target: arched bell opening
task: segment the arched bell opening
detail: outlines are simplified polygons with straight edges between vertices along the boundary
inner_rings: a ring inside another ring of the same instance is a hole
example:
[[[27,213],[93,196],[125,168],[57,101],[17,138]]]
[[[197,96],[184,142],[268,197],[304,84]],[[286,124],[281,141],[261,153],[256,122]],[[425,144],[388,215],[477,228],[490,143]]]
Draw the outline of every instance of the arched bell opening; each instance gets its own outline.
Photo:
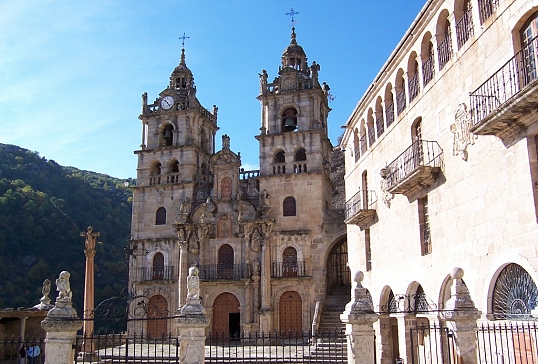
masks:
[[[165,146],[172,146],[173,144],[173,126],[169,124],[164,127],[164,128],[161,135],[162,139],[162,145]]]
[[[293,108],[288,108],[290,109],[286,109],[282,115],[282,131],[285,132],[292,132],[296,130],[297,128],[297,110]]]

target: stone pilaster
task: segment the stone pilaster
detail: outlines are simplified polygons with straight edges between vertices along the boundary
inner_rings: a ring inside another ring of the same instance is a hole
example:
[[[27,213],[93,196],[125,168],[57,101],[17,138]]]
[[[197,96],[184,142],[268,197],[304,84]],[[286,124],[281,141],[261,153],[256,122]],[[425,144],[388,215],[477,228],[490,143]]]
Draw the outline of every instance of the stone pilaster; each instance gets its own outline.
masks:
[[[346,324],[347,350],[348,363],[353,364],[375,364],[375,332],[372,324],[378,320],[378,314],[374,313],[371,297],[367,289],[363,287],[361,283],[364,278],[363,272],[359,271],[355,275],[354,280],[356,283],[351,301],[347,304],[345,310],[340,316],[342,322]]]
[[[179,242],[180,254],[179,260],[178,295],[178,302],[179,306],[178,309],[181,309],[185,303],[186,291],[186,287],[183,283],[186,281],[187,265],[187,261],[188,257],[187,256],[188,243],[186,240],[182,240]]]
[[[481,312],[477,310],[468,290],[462,280],[464,273],[463,269],[457,267],[451,272],[451,276],[454,282],[453,285],[451,298],[446,302],[443,314],[445,320],[453,323],[453,328],[456,340],[456,349],[458,357],[458,361],[467,364],[478,364],[476,334],[477,336],[477,319],[481,316]]]
[[[56,281],[56,284],[60,293],[53,308],[48,312],[47,316],[41,323],[41,327],[47,332],[45,342],[45,364],[72,364],[74,361],[74,347],[77,331],[82,328],[82,322],[78,319],[76,311],[72,308],[71,299],[71,294],[69,286],[69,273],[64,271]]]

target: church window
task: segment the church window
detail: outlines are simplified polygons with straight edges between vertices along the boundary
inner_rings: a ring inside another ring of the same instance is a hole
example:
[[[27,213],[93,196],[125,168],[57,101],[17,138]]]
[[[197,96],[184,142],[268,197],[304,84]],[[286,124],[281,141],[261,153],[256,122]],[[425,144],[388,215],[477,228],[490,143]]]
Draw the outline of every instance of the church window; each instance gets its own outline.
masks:
[[[438,52],[439,70],[442,70],[447,63],[451,59],[453,50],[452,49],[451,25],[448,19],[448,11],[444,10],[441,14],[439,18],[437,26],[438,48],[437,47]]]
[[[161,253],[156,253],[153,258],[152,276],[152,280],[160,280],[164,279],[164,255]]]
[[[285,163],[285,152],[281,150],[275,154],[274,161],[274,163]]]
[[[480,23],[483,24],[497,9],[499,5],[500,0],[478,0],[480,19]]]
[[[157,209],[156,214],[156,220],[155,224],[158,225],[165,225],[166,223],[166,209],[163,207],[161,207]]]
[[[431,237],[430,233],[429,212],[428,196],[426,196],[417,200],[418,203],[419,226],[421,249],[421,255],[426,255],[431,254],[432,250]]]
[[[150,169],[150,178],[149,176],[150,181],[150,185],[157,185],[161,183],[161,173],[162,167],[161,163],[157,162],[158,163],[153,164],[151,168]]]
[[[296,216],[296,202],[295,198],[289,196],[284,199],[283,204],[283,216]]]
[[[234,251],[232,247],[228,244],[223,244],[218,251],[218,256],[217,277],[220,279],[234,279]]]
[[[169,165],[169,172],[172,173],[178,173],[179,171],[179,162],[176,160],[172,160]]]
[[[286,110],[285,110],[283,114],[282,115],[282,132],[291,132],[296,130],[297,128],[297,112],[294,108],[290,108]]]
[[[161,167],[162,167],[161,163],[156,163],[152,166],[151,171],[151,175],[160,175],[161,173]]]
[[[500,273],[496,280],[493,291],[492,298],[492,306],[493,314],[495,319],[504,319],[515,320],[528,319],[532,318],[531,311],[536,308],[538,297],[538,289],[534,281],[527,271],[517,264],[511,263],[506,266]]]
[[[296,151],[295,156],[295,160],[298,161],[306,161],[306,150],[304,148],[300,148]]]
[[[172,146],[173,144],[173,129],[172,125],[168,124],[164,129],[162,133],[163,145],[166,146]]]
[[[297,276],[298,268],[297,256],[297,252],[295,248],[291,247],[286,247],[283,252],[283,259],[282,276],[287,277],[293,277]]]

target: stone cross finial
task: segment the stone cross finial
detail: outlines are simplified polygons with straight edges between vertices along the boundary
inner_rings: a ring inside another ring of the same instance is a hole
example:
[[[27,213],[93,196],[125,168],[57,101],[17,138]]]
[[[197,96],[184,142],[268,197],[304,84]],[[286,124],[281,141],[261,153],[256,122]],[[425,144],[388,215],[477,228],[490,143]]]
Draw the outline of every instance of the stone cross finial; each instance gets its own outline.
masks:
[[[85,237],[85,254],[87,254],[93,251],[95,251],[96,242],[96,238],[100,236],[100,232],[93,232],[93,227],[89,225],[86,232],[81,232],[80,235],[81,237]]]

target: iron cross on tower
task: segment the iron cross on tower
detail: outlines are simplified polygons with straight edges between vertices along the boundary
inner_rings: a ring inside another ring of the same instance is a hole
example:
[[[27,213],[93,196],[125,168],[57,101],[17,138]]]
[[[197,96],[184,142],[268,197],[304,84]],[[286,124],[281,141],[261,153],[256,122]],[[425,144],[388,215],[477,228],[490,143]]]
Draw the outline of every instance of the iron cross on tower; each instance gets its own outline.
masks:
[[[187,36],[186,37],[185,32],[182,37],[179,37],[180,40],[182,40],[182,49],[184,49],[184,46],[185,40],[191,38]]]
[[[291,12],[285,13],[285,15],[290,16],[291,16],[291,20],[292,28],[294,28],[295,24],[298,21],[294,20],[294,15],[298,15],[299,13],[300,12],[295,12],[292,7],[290,11]]]

